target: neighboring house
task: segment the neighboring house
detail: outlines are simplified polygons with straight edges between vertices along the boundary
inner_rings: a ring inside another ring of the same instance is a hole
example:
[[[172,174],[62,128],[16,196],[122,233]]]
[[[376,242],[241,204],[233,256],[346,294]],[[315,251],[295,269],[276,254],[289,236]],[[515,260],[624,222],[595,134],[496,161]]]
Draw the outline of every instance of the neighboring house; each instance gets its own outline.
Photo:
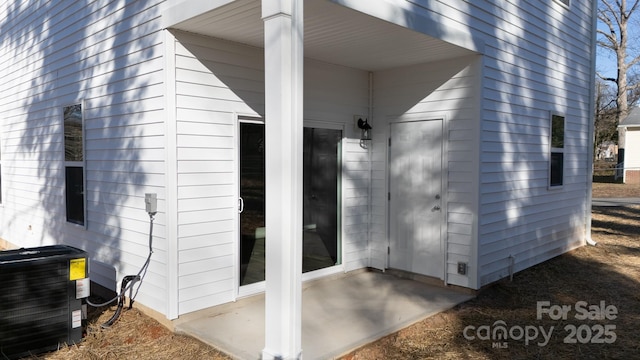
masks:
[[[612,162],[616,159],[618,151],[618,146],[615,142],[611,141],[606,141],[598,145],[597,150],[597,154],[596,158],[599,160],[609,161]]]
[[[63,1],[4,1],[0,8],[0,64],[1,178],[0,237],[15,246],[28,247],[65,242],[91,253],[91,279],[112,291],[123,276],[136,273],[146,258],[149,222],[144,206],[145,193],[157,193],[158,205],[151,262],[136,300],[167,319],[265,291],[264,270],[268,266],[267,314],[282,321],[271,333],[286,334],[289,325],[296,329],[300,281],[364,268],[393,269],[430,276],[444,284],[477,289],[584,244],[590,237],[590,202],[594,71],[595,1],[323,0],[288,1],[263,0]],[[361,140],[357,120],[365,118],[371,126],[372,141]],[[288,351],[273,349],[273,358]]]
[[[632,184],[640,184],[640,108],[634,107],[629,113],[627,117],[622,120],[618,126],[618,130],[625,139],[624,159],[622,165],[622,175],[623,183]]]

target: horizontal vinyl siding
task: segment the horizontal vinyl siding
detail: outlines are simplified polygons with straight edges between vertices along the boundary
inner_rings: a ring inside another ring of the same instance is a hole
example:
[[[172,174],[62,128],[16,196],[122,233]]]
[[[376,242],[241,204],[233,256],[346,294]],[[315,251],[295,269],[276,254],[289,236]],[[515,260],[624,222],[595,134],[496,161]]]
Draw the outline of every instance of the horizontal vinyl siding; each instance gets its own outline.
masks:
[[[387,140],[384,136],[379,136],[374,132],[372,144],[372,172],[371,176],[372,196],[370,252],[370,266],[374,268],[383,270],[388,267],[387,254],[387,250],[389,243],[387,235],[387,227],[388,219],[387,212],[388,206],[387,183],[388,176],[386,171],[387,159],[388,157],[386,152]],[[375,114],[371,125],[382,127],[384,123],[383,121],[377,122],[377,118]],[[380,128],[380,133],[385,133]],[[379,91],[376,87],[375,91]]]
[[[479,220],[487,216],[501,218],[505,225],[526,226],[530,214],[539,214],[541,208],[547,208],[547,219],[561,217],[564,221],[556,227],[556,234],[566,234],[565,238],[545,238],[553,245],[543,245],[530,240],[530,255],[518,254],[515,268],[520,269],[547,258],[580,242],[584,235],[579,232],[584,228],[588,169],[587,151],[590,141],[588,133],[588,119],[591,100],[588,95],[591,79],[591,54],[585,50],[591,48],[592,4],[574,2],[567,8],[555,2],[497,1],[473,2],[464,1],[388,0],[404,12],[407,20],[391,20],[445,39],[464,43],[466,34],[483,53],[481,114],[480,179],[481,198]],[[549,114],[552,109],[567,119],[565,146],[565,185],[561,190],[547,191]],[[500,238],[489,237],[488,225],[482,225],[478,230],[478,249],[495,240],[501,244],[503,252],[480,255],[477,284],[481,286],[504,276],[506,266],[494,272],[492,262],[503,264],[512,252],[508,231]],[[547,200],[542,195],[551,193],[579,206],[579,210],[569,212],[557,201],[548,209]],[[459,181],[454,178],[472,175],[464,169],[475,163],[471,161],[450,167],[458,176],[450,176],[449,181]],[[501,198],[503,209],[486,210],[493,196]],[[466,135],[463,131],[457,133],[449,132],[449,138],[463,140]],[[448,102],[441,102],[429,108],[417,107],[426,111],[446,107]],[[449,192],[450,199],[465,198],[465,190],[456,195]],[[532,227],[529,231],[533,234],[537,230]],[[403,96],[398,92],[390,96]]]
[[[20,246],[34,246],[63,243],[85,249],[100,266],[91,267],[93,280],[113,290],[117,281],[127,274],[136,274],[145,261],[148,250],[149,217],[144,210],[144,193],[157,192],[159,211],[154,229],[152,261],[136,300],[162,313],[166,312],[166,242],[164,224],[164,116],[163,51],[157,6],[142,1],[110,3],[102,1],[89,1],[79,6],[75,1],[29,2],[10,1],[0,6],[0,55],[0,117],[2,124],[3,206],[0,210],[2,221],[0,236]],[[85,146],[86,202],[86,229],[65,222],[64,144],[62,118],[62,107],[83,101]]]
[[[237,147],[236,143],[237,113],[258,116],[247,104],[253,104],[259,111],[263,112],[263,86],[262,54],[260,50],[215,39],[176,32],[176,79],[177,133],[178,227],[179,315],[233,300],[237,288],[236,266],[238,253],[237,216]]]
[[[369,151],[360,146],[360,131],[355,126],[354,115],[368,117],[369,87],[368,72],[307,59],[305,63],[305,85],[304,89],[305,101],[304,118],[307,126],[325,126],[343,129],[342,156],[342,257],[345,272],[369,266],[369,201],[370,182]]]
[[[553,1],[533,2],[509,0],[501,1],[469,2],[465,1],[394,0],[390,1],[405,9],[408,13],[433,22],[443,38],[455,37],[456,31],[471,33],[476,42],[482,43],[483,63],[482,71],[480,189],[479,217],[481,224],[478,230],[479,270],[478,285],[482,286],[507,275],[509,255],[514,255],[516,271],[545,260],[582,242],[588,204],[585,204],[588,178],[589,114],[591,103],[589,89],[592,79],[590,58],[592,18],[591,2],[582,3],[574,2],[567,8]],[[550,110],[566,117],[565,150],[565,187],[548,191],[548,143]],[[513,227],[520,229],[526,228],[528,253],[519,253],[508,230],[496,236],[492,220],[487,219],[494,219],[507,230]],[[554,228],[554,236],[529,224],[533,215],[551,221],[562,219]],[[496,243],[502,250],[489,253],[482,250],[486,245]],[[570,211],[555,198],[573,204],[576,210]],[[536,233],[544,234],[534,242]]]
[[[373,226],[368,217],[370,204],[369,183],[370,175],[368,150],[361,147],[359,139],[346,139],[343,143],[344,152],[343,167],[344,171],[343,178],[343,248],[345,263],[345,270],[348,271],[369,266],[369,226]]]
[[[233,300],[235,295],[238,248],[237,219],[237,116],[252,116],[261,117],[264,112],[264,80],[262,50],[221,40],[177,32],[176,57],[178,189],[179,279],[179,313],[182,314]],[[368,72],[328,64],[306,59],[305,64],[305,125],[343,129],[342,220],[343,264],[346,271],[368,266],[368,182],[369,177],[368,152],[360,146],[353,120],[354,115],[368,113]]]
[[[590,4],[564,9],[553,3],[512,2],[500,5],[504,10],[496,11],[492,22],[498,26],[493,30],[494,40],[487,36],[485,57],[481,149],[479,246],[480,286],[509,275],[509,257],[513,256],[515,263],[514,270],[518,271],[557,255],[581,244],[584,238],[588,168],[588,129],[589,117],[590,55],[584,50],[590,47]],[[566,117],[565,133],[564,186],[560,189],[548,189],[550,118],[552,112]]]
[[[375,122],[373,126],[381,131],[373,133],[381,135],[374,144],[375,184],[374,193],[385,195],[375,197],[373,224],[380,224],[378,230],[374,232],[378,256],[383,256],[377,261],[386,263],[387,223],[386,168],[387,151],[385,138],[389,136],[388,131],[388,121],[407,121],[441,119],[445,121],[444,157],[448,160],[443,165],[443,172],[448,180],[443,186],[443,208],[446,212],[447,223],[442,225],[445,230],[444,239],[448,262],[445,266],[449,283],[467,287],[473,286],[473,279],[457,275],[457,262],[462,261],[474,266],[474,246],[476,226],[477,190],[477,136],[479,124],[477,117],[477,95],[479,79],[479,57],[471,56],[462,58],[375,73]]]

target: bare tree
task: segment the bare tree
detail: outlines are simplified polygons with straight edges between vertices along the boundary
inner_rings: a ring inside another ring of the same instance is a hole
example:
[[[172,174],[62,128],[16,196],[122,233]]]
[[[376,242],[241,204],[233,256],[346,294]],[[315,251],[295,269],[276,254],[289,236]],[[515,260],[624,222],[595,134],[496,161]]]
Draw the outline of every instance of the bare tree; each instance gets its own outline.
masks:
[[[599,145],[609,141],[617,141],[616,102],[616,95],[612,89],[603,80],[598,80],[596,83],[596,94],[595,103],[596,109],[594,123],[595,140],[593,145],[597,148]],[[596,155],[598,151],[594,151],[594,155]]]
[[[640,60],[640,50],[634,53],[630,38],[630,20],[639,6],[640,0],[632,0],[628,4],[627,0],[600,0],[601,5],[598,10],[598,18],[605,26],[598,29],[598,38],[597,43],[600,48],[613,53],[617,61],[617,78],[601,77],[603,80],[615,83],[616,87],[614,120],[615,127],[628,114],[629,108],[637,98],[637,94],[640,84],[635,77],[628,77],[629,73]],[[621,135],[618,141],[620,148],[624,148],[624,139]]]

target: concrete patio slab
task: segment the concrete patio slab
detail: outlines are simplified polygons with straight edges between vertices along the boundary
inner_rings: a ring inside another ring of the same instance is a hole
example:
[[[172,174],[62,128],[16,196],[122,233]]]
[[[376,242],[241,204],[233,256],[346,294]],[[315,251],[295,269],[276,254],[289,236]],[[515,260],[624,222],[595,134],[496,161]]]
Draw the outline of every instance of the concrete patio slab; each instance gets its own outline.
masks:
[[[302,350],[304,360],[334,358],[427,317],[443,311],[472,298],[472,294],[374,271],[365,271],[345,274],[338,277],[314,281],[303,285],[302,322]],[[193,336],[239,359],[259,359],[264,345],[264,295],[258,295],[182,317],[176,323],[176,331]]]

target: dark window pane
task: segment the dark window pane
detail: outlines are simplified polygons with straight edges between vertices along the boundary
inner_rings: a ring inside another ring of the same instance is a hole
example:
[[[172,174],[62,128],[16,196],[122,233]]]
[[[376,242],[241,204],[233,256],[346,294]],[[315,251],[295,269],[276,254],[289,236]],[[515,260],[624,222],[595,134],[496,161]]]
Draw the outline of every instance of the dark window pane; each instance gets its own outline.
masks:
[[[563,153],[551,153],[551,158],[550,181],[550,186],[559,186],[563,185]]]
[[[83,147],[82,114],[81,104],[75,105],[64,107],[64,128],[65,150],[65,161],[83,161]]]
[[[251,123],[240,123],[240,194],[243,204],[243,210],[240,216],[240,250],[241,254],[240,281],[241,286],[265,280],[265,158],[265,130],[263,124]]]
[[[551,146],[554,148],[564,148],[564,117],[556,115],[552,115],[552,129]]]
[[[66,201],[67,221],[75,224],[84,225],[84,199],[83,176],[83,167],[66,167],[65,177],[66,183]]]
[[[304,127],[303,154],[303,263],[303,273],[339,264],[341,263],[339,228],[339,214],[340,144],[342,136],[341,130],[314,128]]]

